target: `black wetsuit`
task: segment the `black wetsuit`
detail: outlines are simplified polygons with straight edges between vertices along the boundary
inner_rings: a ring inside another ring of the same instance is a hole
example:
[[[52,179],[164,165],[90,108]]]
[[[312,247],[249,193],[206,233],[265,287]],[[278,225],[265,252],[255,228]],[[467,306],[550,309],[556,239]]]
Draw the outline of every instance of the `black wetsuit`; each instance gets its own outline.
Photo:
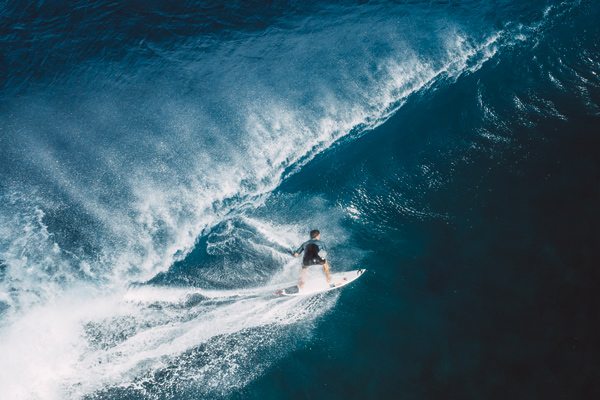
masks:
[[[301,254],[304,250],[303,263],[303,268],[313,265],[324,265],[327,261],[319,255],[320,250],[326,251],[325,245],[320,240],[312,239],[302,244],[294,253]]]

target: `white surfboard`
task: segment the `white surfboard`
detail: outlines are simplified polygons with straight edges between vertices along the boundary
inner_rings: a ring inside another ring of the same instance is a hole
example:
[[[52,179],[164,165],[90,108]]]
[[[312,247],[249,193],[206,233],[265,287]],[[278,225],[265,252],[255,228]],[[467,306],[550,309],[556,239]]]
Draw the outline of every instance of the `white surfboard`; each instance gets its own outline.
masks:
[[[324,275],[319,279],[313,279],[306,282],[303,288],[299,289],[297,285],[280,290],[277,294],[285,296],[301,296],[312,295],[338,289],[352,282],[362,275],[366,271],[363,269],[334,273],[331,274],[331,286],[328,285],[325,279]]]

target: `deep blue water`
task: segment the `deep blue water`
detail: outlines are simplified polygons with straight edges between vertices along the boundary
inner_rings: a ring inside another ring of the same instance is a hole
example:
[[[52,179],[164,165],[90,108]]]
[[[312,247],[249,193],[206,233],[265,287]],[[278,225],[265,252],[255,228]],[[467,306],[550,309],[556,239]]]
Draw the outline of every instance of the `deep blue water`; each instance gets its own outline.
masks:
[[[0,342],[0,397],[15,399],[314,399],[370,398],[409,399],[586,399],[600,396],[598,326],[600,163],[600,5],[589,1],[352,3],[218,2],[7,2],[0,6]],[[315,227],[321,230],[334,271],[367,268],[365,276],[347,288],[315,297],[279,298],[273,291],[296,280],[300,265],[289,254]]]

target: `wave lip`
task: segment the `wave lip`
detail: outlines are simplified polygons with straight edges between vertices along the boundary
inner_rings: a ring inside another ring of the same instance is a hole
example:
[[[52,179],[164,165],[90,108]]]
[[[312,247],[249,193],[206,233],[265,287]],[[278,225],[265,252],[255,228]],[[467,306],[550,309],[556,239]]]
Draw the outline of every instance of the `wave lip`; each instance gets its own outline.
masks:
[[[137,75],[115,85],[113,75],[120,67],[108,64],[108,76],[97,78],[89,88],[68,84],[56,91],[56,99],[49,101],[55,89],[35,98],[25,96],[14,105],[10,115],[3,115],[16,146],[8,150],[37,174],[9,186],[9,196],[23,199],[33,186],[46,185],[34,201],[13,202],[16,214],[34,216],[37,208],[45,214],[37,229],[41,237],[50,220],[53,231],[48,232],[48,246],[58,245],[59,252],[33,251],[23,266],[33,272],[42,259],[56,265],[65,264],[65,281],[87,279],[114,285],[148,279],[184,257],[193,248],[199,234],[220,222],[227,214],[260,204],[285,178],[344,137],[354,137],[381,124],[413,94],[424,90],[445,79],[455,79],[464,73],[473,72],[496,52],[499,33],[492,33],[479,42],[453,26],[441,22],[427,52],[422,55],[393,20],[385,20],[372,29],[371,21],[349,15],[341,23],[315,18],[294,30],[273,30],[262,36],[243,35],[214,49],[208,62],[206,56],[189,57],[169,48],[155,65],[147,59]],[[1,256],[7,266],[6,279],[19,294],[33,282],[20,282],[16,275],[18,262],[20,223],[5,222],[2,227],[8,239]],[[186,83],[203,93],[200,106],[194,94],[178,95],[181,84],[163,71],[185,71]],[[32,285],[42,303],[47,296],[39,283]],[[76,104],[70,103],[69,91],[77,91]],[[16,133],[24,129],[32,134],[25,140]],[[385,49],[375,53],[364,42]],[[345,46],[338,46],[340,38],[350,35]],[[247,58],[246,54],[262,54],[261,59]],[[289,77],[305,80],[301,87]],[[64,235],[64,225],[74,232]],[[376,17],[381,10],[375,7],[372,11]],[[143,100],[130,101],[138,94]],[[189,45],[180,51],[190,53]],[[38,301],[31,297],[25,304]],[[102,71],[100,63],[94,74]],[[58,143],[69,143],[65,149]],[[148,79],[154,80],[150,90]]]

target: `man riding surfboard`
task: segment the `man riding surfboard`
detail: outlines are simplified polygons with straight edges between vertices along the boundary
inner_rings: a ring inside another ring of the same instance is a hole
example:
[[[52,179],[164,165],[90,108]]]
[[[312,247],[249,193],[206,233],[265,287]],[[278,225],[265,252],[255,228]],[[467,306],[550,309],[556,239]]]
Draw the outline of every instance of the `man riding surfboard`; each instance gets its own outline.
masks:
[[[326,277],[327,283],[331,285],[331,279],[329,265],[326,259],[324,258],[326,253],[326,246],[320,239],[320,231],[315,229],[310,231],[310,239],[302,244],[297,250],[292,253],[293,257],[298,257],[303,251],[304,253],[298,287],[302,288],[305,282],[306,272],[308,267],[314,265],[322,265]]]

